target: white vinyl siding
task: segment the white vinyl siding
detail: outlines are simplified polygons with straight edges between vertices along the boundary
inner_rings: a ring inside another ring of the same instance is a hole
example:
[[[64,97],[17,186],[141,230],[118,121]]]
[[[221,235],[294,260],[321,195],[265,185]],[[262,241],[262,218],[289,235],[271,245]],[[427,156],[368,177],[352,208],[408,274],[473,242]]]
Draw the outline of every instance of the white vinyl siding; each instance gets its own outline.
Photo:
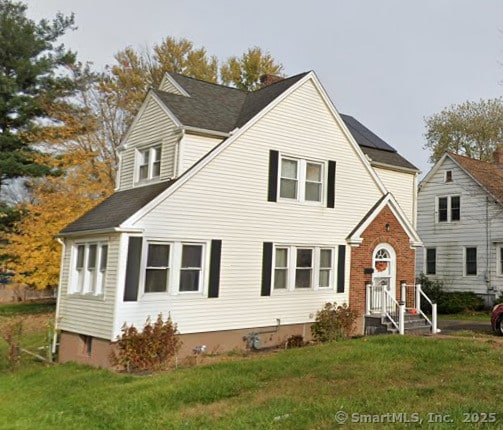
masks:
[[[385,169],[380,167],[374,169],[386,187],[393,195],[413,226],[416,225],[416,174],[396,171],[397,170]]]
[[[216,146],[222,142],[222,138],[207,137],[186,133],[181,141],[179,145],[178,158],[179,167],[177,177],[182,174],[208,153]]]
[[[56,323],[57,329],[112,340],[115,336],[113,336],[115,299],[117,290],[117,277],[120,257],[119,234],[103,237],[94,237],[90,240],[86,239],[66,240],[60,276],[61,292],[59,302],[59,314]],[[77,246],[92,242],[101,243],[101,259],[96,262],[96,270],[101,272],[103,281],[102,288],[102,294],[98,295],[90,294],[75,294],[73,290],[76,276],[75,269],[77,265]]]
[[[482,295],[491,294],[503,290],[503,278],[498,275],[498,247],[503,241],[503,221],[501,205],[488,196],[473,179],[447,157],[442,166],[439,166],[435,173],[428,178],[428,182],[422,184],[418,196],[418,231],[425,247],[417,252],[417,273],[426,272],[426,248],[436,248],[436,273],[429,278],[441,280],[447,290],[458,291],[471,291]],[[438,222],[437,197],[459,196],[461,204],[460,220],[455,222]],[[477,274],[465,276],[466,268],[465,247],[477,247]],[[453,182],[445,182],[445,171],[452,171]]]
[[[275,325],[278,318],[284,324],[311,322],[309,315],[313,314],[328,301],[343,303],[348,299],[348,286],[345,293],[335,293],[332,287],[319,290],[311,288],[297,289],[290,294],[273,294],[269,297],[260,297],[263,242],[272,242],[278,245],[287,241],[297,246],[310,248],[314,244],[323,248],[337,249],[338,245],[345,244],[347,235],[382,196],[376,184],[334,120],[313,84],[308,81],[243,134],[173,194],[131,226],[140,229],[159,240],[183,240],[192,241],[221,239],[222,246],[219,299],[209,299],[204,296],[170,296],[165,299],[138,303],[123,303],[118,310],[115,331],[119,331],[123,321],[142,325],[146,315],[157,315],[160,311],[169,312],[182,333]],[[304,160],[333,160],[337,161],[336,178],[336,210],[317,205],[270,204],[267,200],[269,154],[271,147],[283,154],[293,154]],[[345,285],[348,285],[350,256],[348,254]]]
[[[175,125],[168,115],[161,107],[156,100],[151,97],[147,101],[142,114],[136,119],[135,123],[125,141],[126,149],[122,149],[120,172],[118,190],[125,190],[133,187],[137,181],[138,177],[135,169],[137,166],[138,150],[150,145],[161,142],[161,146],[160,181],[174,177],[174,166],[176,147],[178,144],[178,138]]]

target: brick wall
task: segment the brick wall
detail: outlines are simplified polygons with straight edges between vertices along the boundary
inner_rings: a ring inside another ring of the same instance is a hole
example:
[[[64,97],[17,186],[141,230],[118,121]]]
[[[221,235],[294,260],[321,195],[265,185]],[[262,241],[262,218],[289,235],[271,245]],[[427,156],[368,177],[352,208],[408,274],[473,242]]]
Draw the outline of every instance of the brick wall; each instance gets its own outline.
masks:
[[[362,234],[363,242],[357,247],[352,247],[351,252],[350,295],[349,302],[358,312],[362,316],[358,321],[356,330],[357,334],[363,334],[363,316],[365,312],[365,303],[366,297],[365,284],[371,282],[372,278],[372,274],[365,274],[364,269],[372,267],[372,261],[373,253],[377,245],[381,243],[387,243],[394,248],[396,255],[396,298],[400,297],[400,281],[404,280],[409,284],[414,284],[415,280],[415,249],[410,247],[410,239],[387,205]],[[386,225],[389,225],[389,231],[387,231]]]

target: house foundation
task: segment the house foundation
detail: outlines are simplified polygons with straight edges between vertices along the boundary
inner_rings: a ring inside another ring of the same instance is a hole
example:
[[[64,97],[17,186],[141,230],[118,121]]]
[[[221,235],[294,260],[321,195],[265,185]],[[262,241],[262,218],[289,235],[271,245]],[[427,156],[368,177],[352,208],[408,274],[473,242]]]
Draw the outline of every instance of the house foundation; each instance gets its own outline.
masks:
[[[221,354],[233,351],[260,350],[269,348],[286,346],[286,343],[291,336],[302,336],[305,342],[312,339],[311,330],[311,323],[305,323],[280,326],[258,327],[234,330],[184,334],[179,335],[182,345],[177,356],[179,361],[194,355],[196,350],[204,350],[204,354]],[[66,331],[61,331],[58,359],[60,363],[72,361],[97,367],[108,368],[112,367],[111,355],[116,348],[116,343],[105,339],[82,335]]]

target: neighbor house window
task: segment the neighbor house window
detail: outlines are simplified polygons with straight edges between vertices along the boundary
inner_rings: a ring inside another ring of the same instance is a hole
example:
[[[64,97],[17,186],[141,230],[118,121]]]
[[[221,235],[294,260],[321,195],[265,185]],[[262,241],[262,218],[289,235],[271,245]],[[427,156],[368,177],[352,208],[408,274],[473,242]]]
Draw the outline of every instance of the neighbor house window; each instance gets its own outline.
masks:
[[[468,275],[477,275],[477,248],[475,247],[466,247],[465,250],[465,274]]]
[[[145,286],[144,290],[146,293],[157,292],[166,292],[168,288],[170,263],[170,244],[160,244],[150,243],[148,245],[145,278]]]
[[[335,252],[334,248],[315,246],[310,247],[290,245],[286,246],[277,245],[274,251],[274,259],[273,286],[274,290],[283,291],[287,291],[328,288],[332,288],[334,284],[334,256]]]
[[[324,167],[323,163],[319,163],[305,160],[282,157],[279,182],[280,192],[280,198],[294,200],[302,202],[322,202],[323,190]]]
[[[443,222],[460,221],[460,196],[448,196],[444,197],[438,197],[438,223]]]
[[[498,275],[503,276],[503,245],[498,248]]]
[[[180,273],[180,279],[179,292],[198,292],[201,288],[202,259],[203,253],[203,249],[202,245],[190,245],[184,244],[182,248],[182,259]]]
[[[138,158],[138,180],[141,181],[157,178],[160,176],[161,150],[161,146],[156,146],[158,147],[154,147],[139,151]]]
[[[427,248],[426,251],[426,274],[429,275],[435,275],[436,273],[436,248]]]
[[[91,243],[76,244],[75,271],[76,280],[72,291],[76,293],[98,295],[103,294],[107,266],[108,252],[108,245],[100,242],[95,242]]]

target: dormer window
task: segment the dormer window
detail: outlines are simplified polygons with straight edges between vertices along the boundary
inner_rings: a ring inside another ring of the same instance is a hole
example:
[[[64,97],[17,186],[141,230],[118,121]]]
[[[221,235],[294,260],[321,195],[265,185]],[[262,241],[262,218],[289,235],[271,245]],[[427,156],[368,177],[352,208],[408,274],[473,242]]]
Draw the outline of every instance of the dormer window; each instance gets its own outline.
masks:
[[[153,147],[139,151],[138,158],[138,181],[144,181],[160,177],[161,151],[161,146],[157,146]]]

